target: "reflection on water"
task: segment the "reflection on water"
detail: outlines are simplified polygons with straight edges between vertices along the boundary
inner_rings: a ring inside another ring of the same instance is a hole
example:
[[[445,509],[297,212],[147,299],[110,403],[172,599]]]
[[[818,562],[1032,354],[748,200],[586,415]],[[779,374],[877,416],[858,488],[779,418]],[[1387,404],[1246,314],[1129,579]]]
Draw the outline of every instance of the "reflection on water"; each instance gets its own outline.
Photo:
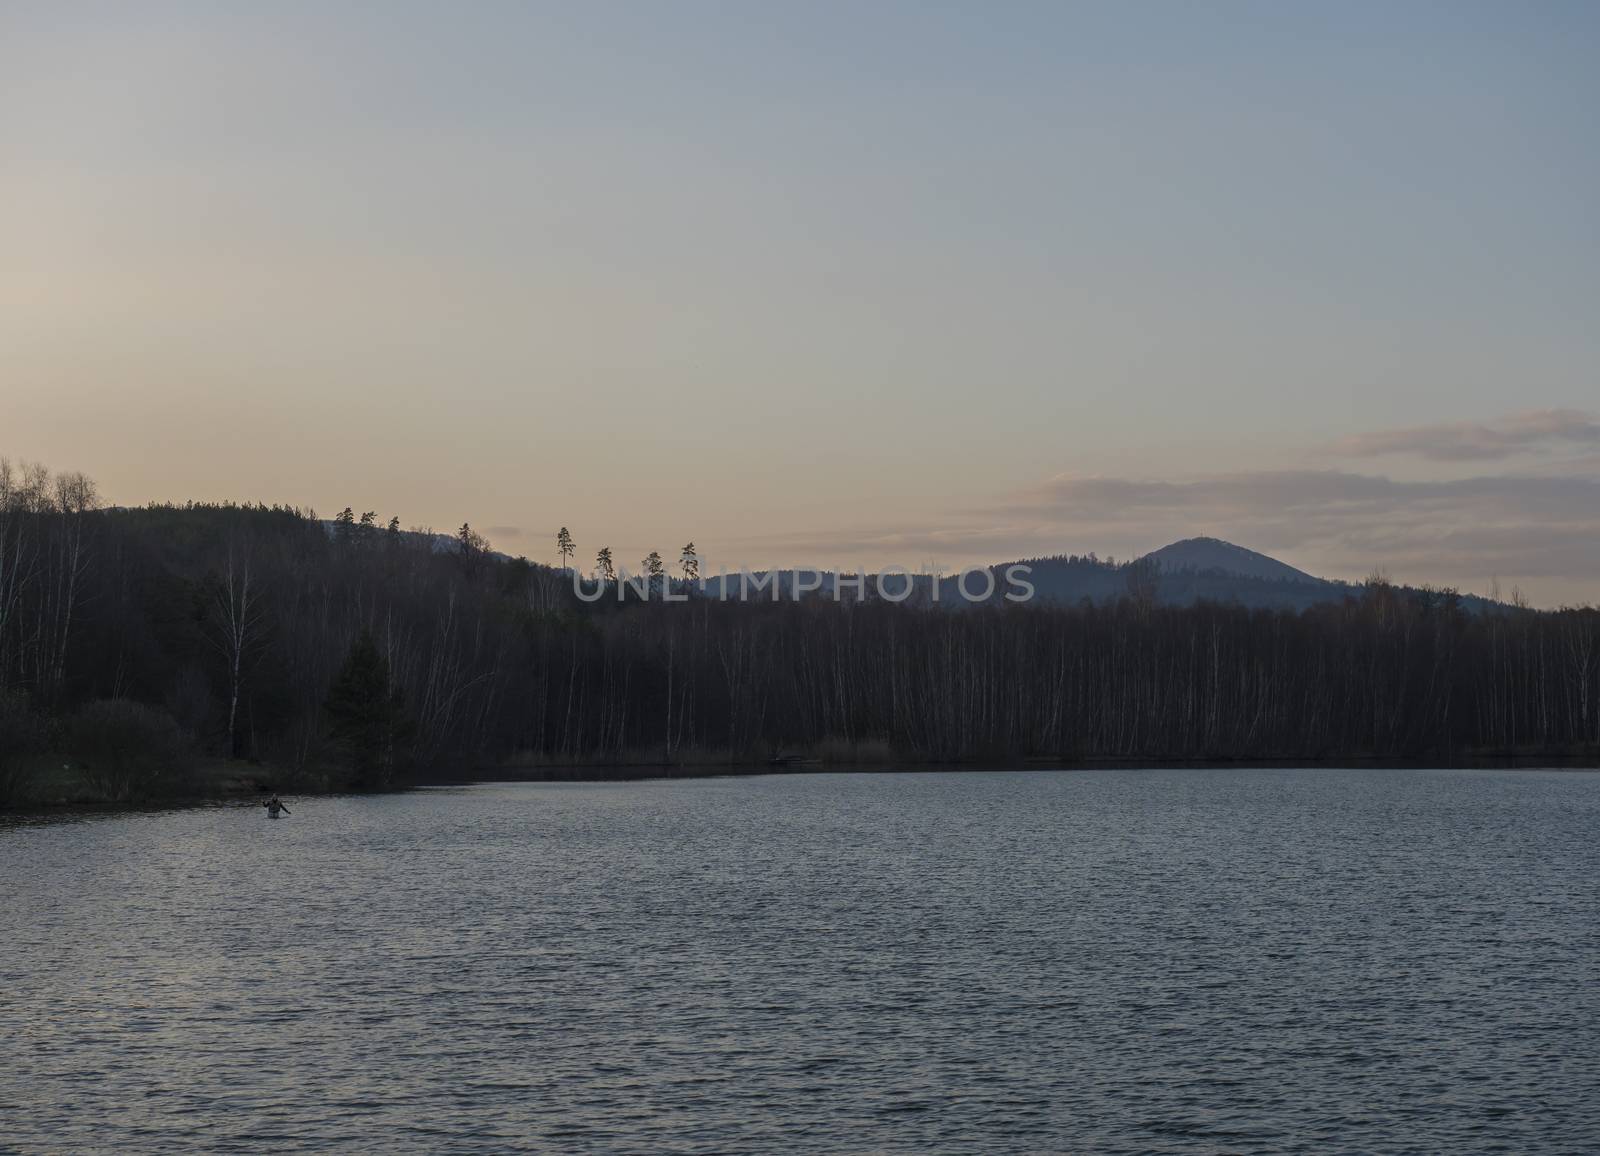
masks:
[[[292,801],[294,816],[272,823],[255,807],[140,814],[1,828],[0,1143],[26,1151],[302,1150],[817,1151],[1585,1151],[1600,1141],[1600,775],[1558,772],[1185,770],[991,774],[819,775],[618,784],[489,786],[382,797]]]

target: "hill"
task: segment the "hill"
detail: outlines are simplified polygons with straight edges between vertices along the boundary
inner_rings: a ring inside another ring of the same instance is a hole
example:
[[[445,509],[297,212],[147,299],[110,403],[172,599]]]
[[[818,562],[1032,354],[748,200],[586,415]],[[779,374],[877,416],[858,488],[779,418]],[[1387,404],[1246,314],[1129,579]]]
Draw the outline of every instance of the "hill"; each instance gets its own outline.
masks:
[[[939,577],[936,597],[931,574],[911,575],[910,606],[995,604],[1019,589],[1006,578],[1014,566],[1028,566],[1027,581],[1034,587],[1030,601],[1064,605],[1111,605],[1129,596],[1143,594],[1162,606],[1192,606],[1206,601],[1252,608],[1300,611],[1361,596],[1362,584],[1317,577],[1259,552],[1216,538],[1198,537],[1176,541],[1131,561],[1118,562],[1089,553],[1031,557],[985,567],[994,577],[994,591],[984,598],[985,580],[974,576],[965,581],[972,598],[964,595],[959,574]],[[792,600],[798,574],[804,586],[830,598],[835,579],[834,571],[780,571],[754,574],[749,597],[771,601],[774,586],[782,599]],[[740,577],[707,576],[699,586],[707,597],[740,600]],[[1464,595],[1458,600],[1463,609],[1479,613],[1493,604],[1476,596]],[[905,586],[906,578],[885,575],[884,588],[897,595]],[[868,594],[876,587],[876,575],[867,575]],[[850,583],[843,586],[849,601]],[[1406,593],[1423,593],[1402,586]]]
[[[1234,604],[1250,608],[1302,610],[1324,603],[1336,603],[1360,591],[1349,583],[1320,579],[1258,552],[1214,538],[1194,538],[1175,542],[1134,560],[1119,563],[1093,555],[1058,555],[1023,559],[993,568],[1002,574],[1008,565],[1028,565],[1038,600],[1057,603],[1107,605],[1134,594],[1147,596],[1158,605],[1188,606],[1203,602]]]
[[[1198,537],[1177,541],[1145,555],[1144,560],[1155,564],[1164,573],[1196,573],[1219,572],[1238,577],[1272,581],[1323,584],[1322,580],[1268,556],[1223,540],[1209,537]]]

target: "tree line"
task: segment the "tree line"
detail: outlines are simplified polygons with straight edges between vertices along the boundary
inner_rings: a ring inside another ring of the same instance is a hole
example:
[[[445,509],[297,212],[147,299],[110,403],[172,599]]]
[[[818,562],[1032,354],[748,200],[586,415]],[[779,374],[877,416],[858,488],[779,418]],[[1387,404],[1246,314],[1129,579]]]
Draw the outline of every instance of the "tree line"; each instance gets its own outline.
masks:
[[[1374,579],[1345,598],[1297,612],[1223,605],[1163,606],[1136,582],[1111,604],[928,607],[866,598],[856,602],[579,601],[566,571],[496,554],[468,525],[453,537],[400,529],[398,520],[344,511],[330,523],[284,506],[187,504],[101,510],[89,479],[0,464],[0,791],[18,794],[16,778],[42,762],[98,763],[122,793],[186,757],[259,761],[283,785],[380,787],[410,775],[465,774],[489,765],[766,760],[779,751],[908,760],[1453,758],[1466,754],[1591,754],[1600,748],[1600,610],[1501,607],[1478,613],[1449,591],[1411,591]]]
[[[642,581],[638,589],[653,592],[661,590],[670,579],[665,558],[658,550],[651,550],[639,563],[637,575]],[[619,569],[611,547],[607,545],[597,551],[590,575],[595,582],[606,585],[615,585],[619,580]],[[694,542],[690,541],[680,549],[678,563],[682,582],[686,587],[698,583],[701,577],[699,555]],[[556,548],[562,571],[573,572],[572,562],[577,552],[575,540],[566,526],[561,526],[556,535]]]

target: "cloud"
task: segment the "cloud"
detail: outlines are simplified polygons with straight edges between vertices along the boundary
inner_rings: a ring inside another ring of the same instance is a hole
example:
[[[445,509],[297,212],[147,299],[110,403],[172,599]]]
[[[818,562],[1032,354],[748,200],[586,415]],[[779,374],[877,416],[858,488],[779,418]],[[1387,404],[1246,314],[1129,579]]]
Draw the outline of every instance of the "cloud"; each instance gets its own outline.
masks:
[[[519,538],[523,536],[523,531],[520,527],[512,525],[496,525],[486,527],[483,532],[489,537],[491,541],[498,540]]]
[[[1514,413],[1487,424],[1458,422],[1376,431],[1342,439],[1333,445],[1334,454],[1346,457],[1372,457],[1392,455],[1413,455],[1427,460],[1450,462],[1500,460],[1526,453],[1600,444],[1600,421],[1590,412],[1568,409],[1544,409]]]
[[[1116,519],[1167,513],[1196,513],[1233,518],[1291,517],[1297,523],[1324,517],[1341,519],[1364,514],[1398,515],[1470,508],[1479,514],[1497,510],[1528,516],[1564,518],[1595,513],[1595,501],[1600,495],[1600,477],[1534,475],[1482,476],[1443,481],[1398,481],[1388,477],[1335,470],[1281,471],[1263,470],[1205,475],[1182,481],[1142,481],[1061,475],[1021,495],[1000,509],[1082,519]]]
[[[1339,470],[1261,471],[1210,474],[1177,479],[1060,475],[990,504],[951,513],[937,524],[786,537],[786,548],[822,562],[853,560],[868,565],[935,560],[951,566],[1071,552],[1134,556],[1179,538],[1209,534],[1233,541],[1326,577],[1358,579],[1379,568],[1399,581],[1486,590],[1491,579],[1524,584],[1539,603],[1600,601],[1600,470],[1584,474],[1478,476],[1442,481],[1411,481]]]

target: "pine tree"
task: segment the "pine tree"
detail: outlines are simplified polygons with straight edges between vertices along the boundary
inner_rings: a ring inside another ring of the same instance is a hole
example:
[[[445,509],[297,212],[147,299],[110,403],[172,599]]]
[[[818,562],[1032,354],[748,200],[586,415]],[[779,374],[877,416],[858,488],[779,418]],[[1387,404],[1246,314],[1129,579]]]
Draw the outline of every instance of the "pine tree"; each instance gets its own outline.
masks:
[[[686,582],[692,584],[697,583],[700,575],[699,560],[694,543],[691,541],[683,547],[680,556],[680,565]]]
[[[563,525],[557,535],[558,553],[562,560],[562,567],[566,568],[570,559],[575,552],[575,546],[574,541],[567,528]]]
[[[377,789],[389,785],[393,777],[395,736],[401,714],[399,692],[391,684],[389,665],[369,631],[363,630],[354,642],[344,664],[331,687],[324,705],[331,735],[351,767],[357,786]]]
[[[648,581],[647,590],[653,592],[659,589],[665,570],[663,559],[658,551],[653,550],[642,560],[641,564]]]
[[[596,560],[599,576],[608,583],[616,581],[616,574],[612,552],[609,546],[601,548],[596,557]]]

